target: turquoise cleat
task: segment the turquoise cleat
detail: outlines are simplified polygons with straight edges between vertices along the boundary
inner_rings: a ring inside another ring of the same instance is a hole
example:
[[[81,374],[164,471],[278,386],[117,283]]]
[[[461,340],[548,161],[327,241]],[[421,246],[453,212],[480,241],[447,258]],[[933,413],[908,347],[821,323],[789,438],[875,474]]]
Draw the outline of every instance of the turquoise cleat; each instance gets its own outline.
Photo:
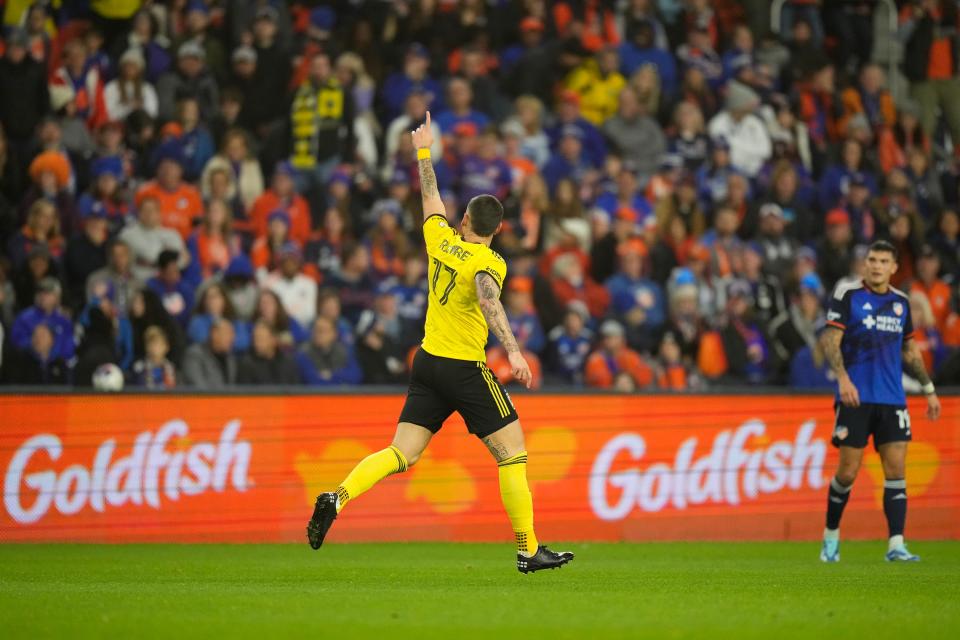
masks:
[[[839,546],[839,540],[824,540],[823,543],[820,554],[820,560],[825,563],[836,563],[840,561]]]
[[[885,554],[885,560],[888,562],[916,562],[920,560],[920,557],[908,551],[905,545],[901,545],[889,551]]]

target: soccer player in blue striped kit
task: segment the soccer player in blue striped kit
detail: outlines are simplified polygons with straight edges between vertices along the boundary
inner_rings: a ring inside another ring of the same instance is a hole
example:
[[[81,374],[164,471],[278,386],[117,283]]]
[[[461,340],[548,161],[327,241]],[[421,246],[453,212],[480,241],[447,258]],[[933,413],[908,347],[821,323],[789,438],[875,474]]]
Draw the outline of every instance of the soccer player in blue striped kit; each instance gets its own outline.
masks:
[[[821,338],[825,356],[837,377],[836,418],[832,441],[839,451],[839,465],[829,487],[825,530],[820,558],[824,562],[839,562],[839,524],[870,435],[882,462],[884,477],[883,509],[888,523],[889,537],[886,561],[916,561],[920,558],[908,551],[903,538],[907,507],[907,488],[905,474],[907,444],[911,439],[911,425],[902,382],[902,373],[904,369],[921,383],[927,402],[927,418],[935,421],[940,415],[940,403],[913,336],[913,328],[908,296],[890,285],[890,279],[898,267],[896,249],[887,241],[876,241],[869,247],[863,281],[838,284],[828,304],[827,327]]]

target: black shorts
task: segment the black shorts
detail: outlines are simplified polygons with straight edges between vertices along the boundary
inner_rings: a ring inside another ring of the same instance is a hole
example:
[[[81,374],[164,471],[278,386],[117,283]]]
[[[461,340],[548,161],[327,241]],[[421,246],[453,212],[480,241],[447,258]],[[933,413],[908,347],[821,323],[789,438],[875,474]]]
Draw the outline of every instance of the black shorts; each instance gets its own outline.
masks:
[[[447,418],[455,411],[462,416],[470,433],[482,439],[519,418],[509,396],[485,363],[433,356],[420,348],[414,357],[408,394],[399,421],[423,426],[434,433],[438,432]]]
[[[866,403],[856,407],[848,407],[839,403],[835,404],[836,420],[832,440],[834,447],[846,446],[856,448],[865,448],[871,434],[875,449],[884,444],[891,442],[907,442],[911,440],[910,416],[905,406]]]

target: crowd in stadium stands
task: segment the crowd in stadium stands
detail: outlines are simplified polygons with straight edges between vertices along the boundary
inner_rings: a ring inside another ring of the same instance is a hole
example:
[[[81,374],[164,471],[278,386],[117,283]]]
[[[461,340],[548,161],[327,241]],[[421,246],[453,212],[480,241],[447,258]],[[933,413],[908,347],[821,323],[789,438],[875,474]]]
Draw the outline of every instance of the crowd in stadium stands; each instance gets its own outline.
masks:
[[[538,384],[568,384],[622,390],[682,390],[720,384],[828,387],[832,383],[818,341],[826,298],[839,281],[857,278],[869,242],[887,238],[900,252],[894,285],[909,292],[917,341],[938,382],[960,383],[960,215],[960,4],[950,0],[787,0],[772,30],[767,0],[424,0],[300,2],[269,0],[0,0],[4,25],[0,54],[0,370],[5,384],[89,386],[96,367],[115,362],[135,387],[221,389],[235,384],[336,385],[403,383],[421,335],[432,271],[422,245],[419,184],[410,133],[430,109],[436,141],[432,154],[448,215],[454,225],[471,196],[489,192],[504,201],[505,221],[493,245],[510,265],[502,299]],[[511,380],[506,354],[492,339],[488,364],[505,383]]]

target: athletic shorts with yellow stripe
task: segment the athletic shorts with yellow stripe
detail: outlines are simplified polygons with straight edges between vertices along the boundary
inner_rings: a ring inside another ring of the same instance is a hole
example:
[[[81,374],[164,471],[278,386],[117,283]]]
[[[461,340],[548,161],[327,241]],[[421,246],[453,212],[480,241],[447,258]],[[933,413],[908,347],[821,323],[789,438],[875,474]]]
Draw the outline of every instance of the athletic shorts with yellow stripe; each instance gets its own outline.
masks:
[[[414,358],[407,398],[399,420],[425,427],[434,433],[438,432],[447,418],[455,411],[462,416],[470,433],[482,439],[519,418],[509,396],[490,369],[482,362],[434,356],[420,347]]]

